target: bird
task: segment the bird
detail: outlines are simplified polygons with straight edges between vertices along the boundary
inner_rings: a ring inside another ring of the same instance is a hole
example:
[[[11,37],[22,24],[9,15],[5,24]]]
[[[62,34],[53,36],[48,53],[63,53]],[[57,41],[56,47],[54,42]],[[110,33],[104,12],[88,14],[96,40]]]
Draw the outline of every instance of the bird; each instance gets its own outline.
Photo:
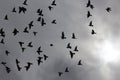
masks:
[[[26,0],[23,2],[24,3],[22,4],[27,6],[28,4],[27,5],[27,0]]]
[[[12,32],[14,36],[18,34],[19,32],[15,27],[13,31],[14,32]]]
[[[6,13],[4,20],[8,20],[8,15]]]
[[[78,65],[82,65],[81,60],[79,60]]]
[[[28,24],[30,30],[34,25],[33,24],[33,22],[35,21],[31,20],[33,21],[29,21],[31,22]]]
[[[7,74],[8,73],[12,72],[11,71],[11,69],[9,67],[5,66]]]
[[[78,39],[76,38],[74,33],[72,33],[72,39]]]
[[[78,52],[79,51],[77,47],[76,45],[74,51]]]
[[[52,4],[50,5],[55,6],[56,6],[56,3],[55,2],[57,1],[53,0]]]
[[[58,24],[56,22],[56,19],[55,19],[50,23],[54,24]]]
[[[37,33],[39,33],[35,31],[33,33],[35,37]]]
[[[43,63],[42,59],[44,58],[42,57],[38,57],[37,61],[39,66],[41,62],[42,63]]]
[[[68,67],[66,67],[65,72],[69,72]]]
[[[25,12],[28,10],[24,7],[19,6],[19,15],[22,11],[25,15]]]
[[[40,53],[44,52],[41,50],[41,46],[40,46],[37,51],[37,52],[40,56]]]
[[[41,17],[38,17],[37,21],[40,22],[41,21]]]
[[[91,4],[90,7],[92,9],[95,7]]]
[[[41,22],[41,26],[47,25],[46,24],[44,18],[42,18]]]
[[[71,60],[75,54],[75,52],[74,54],[71,50],[70,52],[69,50],[70,54]]]
[[[1,39],[0,43],[3,44],[5,44],[4,39]]]
[[[33,66],[33,63],[29,62],[27,62],[27,66],[24,66],[26,69],[27,72],[30,68],[32,64]]]
[[[43,10],[42,9],[38,9],[37,12],[39,16],[45,16],[43,14]]]
[[[112,11],[111,10],[111,7],[107,7],[106,10],[108,12]]]
[[[20,62],[17,58],[16,60],[16,64],[17,66]]]
[[[96,34],[96,32],[92,29],[91,33],[92,35]]]
[[[8,53],[9,54],[11,53],[7,50],[6,49],[5,53],[8,57]]]
[[[22,67],[21,68],[18,64],[17,66],[16,64],[18,71],[21,71]]]
[[[22,54],[24,52],[26,48],[22,47],[21,50],[22,48]]]
[[[92,21],[90,21],[89,26],[93,27]]]
[[[19,44],[21,48],[22,47],[24,43],[25,42],[21,42],[20,40]]]
[[[6,66],[7,63],[6,62],[2,62],[0,63],[4,66]]]
[[[88,11],[87,14],[87,18],[88,18],[93,15],[89,12],[91,11]]]
[[[25,33],[29,33],[28,28],[29,27],[25,27],[23,32]]]
[[[64,32],[62,32],[61,39],[66,39]]]
[[[29,47],[33,47],[32,42],[29,42],[27,46]]]
[[[46,59],[47,61],[48,56],[44,54],[43,56],[45,61]]]
[[[64,72],[58,72],[59,77],[61,77],[63,73]]]
[[[16,13],[17,12],[15,6],[12,11],[14,13]]]
[[[72,48],[70,44],[71,43],[68,43],[66,48],[71,49]]]
[[[91,2],[92,1],[88,0],[88,2],[86,6],[86,7],[90,7],[91,3]]]
[[[48,8],[50,11],[54,8],[52,6],[48,6]]]
[[[50,44],[50,46],[55,46],[52,44]]]
[[[5,37],[5,30],[4,32],[2,27],[0,30],[0,36]]]

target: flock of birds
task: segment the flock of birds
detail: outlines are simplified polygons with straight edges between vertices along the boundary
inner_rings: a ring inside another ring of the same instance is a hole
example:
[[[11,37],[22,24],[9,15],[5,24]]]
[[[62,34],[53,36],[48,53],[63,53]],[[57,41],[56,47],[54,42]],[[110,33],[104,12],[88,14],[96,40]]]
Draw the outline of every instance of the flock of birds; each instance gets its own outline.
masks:
[[[43,53],[42,47],[40,45],[36,51],[37,55],[38,53],[37,62],[38,66],[42,65],[40,64],[42,63],[48,59],[49,58],[48,55],[44,54],[40,54]],[[27,72],[30,69],[33,64],[32,62],[26,62],[26,65],[22,67],[20,64],[21,62],[20,63],[19,59],[15,59],[16,66],[18,71],[21,71],[21,69],[25,68]],[[27,0],[26,0],[22,3],[23,5],[24,6],[19,6],[19,10],[17,10],[15,6],[12,10],[13,13],[16,13],[21,14],[21,13],[25,14],[27,10],[26,6],[28,5],[27,2]],[[75,48],[72,47],[70,42],[68,42],[66,47],[69,51],[70,58],[73,59],[75,54],[77,53],[75,52],[79,52],[78,46],[73,47]],[[40,22],[41,26],[45,26],[47,23],[45,21],[44,17],[43,10],[39,8],[40,9],[37,9],[36,13],[37,13],[39,17],[37,19],[38,22]],[[28,33],[29,34],[31,29],[32,29],[33,26],[34,28],[34,20],[32,20],[28,25],[28,27],[25,27],[22,32],[24,33]],[[0,31],[0,35],[2,38],[0,42],[0,43],[4,45],[5,43],[4,39],[6,36],[6,34],[3,27],[2,29],[1,27]],[[13,70],[11,68],[7,66],[7,62],[1,61],[1,64],[4,66],[7,73],[9,73]],[[21,41],[18,42],[18,43],[21,49],[21,50],[23,54],[26,49],[24,46],[25,42]],[[53,0],[51,4],[51,5],[48,6],[49,11],[53,10],[54,7],[57,6],[56,2],[57,1]],[[90,0],[88,0],[88,2],[86,6],[88,8],[94,9],[94,7]],[[14,28],[13,33],[12,31],[13,36],[17,36],[18,33],[19,35],[20,31],[16,28]],[[64,31],[61,34],[61,38],[62,40],[67,39],[67,38]],[[27,43],[27,47],[31,48],[34,47],[33,43],[31,42],[33,41]],[[87,13],[87,18],[91,17],[92,15],[89,10]],[[72,32],[72,37],[70,38],[74,39],[77,39],[74,32],[73,34]],[[77,65],[81,66],[82,65],[82,61],[81,59],[79,60]],[[57,23],[56,19],[55,19],[50,22],[53,24],[57,24]],[[4,18],[4,20],[9,20],[9,18],[7,14],[6,14]],[[5,53],[8,57],[10,54],[10,53],[7,49],[5,52]],[[61,71],[59,71],[58,74],[60,76],[62,76],[64,73]],[[111,8],[109,7],[105,9],[107,10],[105,11],[110,12],[111,10]],[[90,21],[89,26],[93,27],[94,26],[92,22],[93,21]],[[36,36],[38,32],[34,31],[32,32],[34,36]],[[65,70],[65,72],[69,72],[69,67],[66,67]],[[91,34],[94,35],[92,34],[96,34],[96,33],[92,28],[92,30]],[[55,45],[51,44],[50,44],[51,47]]]

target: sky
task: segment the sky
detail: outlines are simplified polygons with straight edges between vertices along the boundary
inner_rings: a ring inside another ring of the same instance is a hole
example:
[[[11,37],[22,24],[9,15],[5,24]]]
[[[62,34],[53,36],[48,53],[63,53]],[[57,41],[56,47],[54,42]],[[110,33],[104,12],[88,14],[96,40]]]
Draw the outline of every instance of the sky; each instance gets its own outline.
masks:
[[[119,67],[120,67],[119,59],[118,57],[120,57],[119,51],[120,47],[120,37],[119,39],[120,33],[119,31],[120,27],[120,21],[119,23],[120,15],[119,17],[120,12],[119,5],[120,1],[118,0],[91,0],[91,2],[94,6],[95,8],[94,9],[86,8],[86,3],[87,5],[88,0],[56,0],[57,7],[55,5],[51,11],[49,11],[48,6],[50,6],[53,0],[29,0],[27,1],[28,5],[26,6],[27,10],[25,14],[11,13],[13,12],[11,12],[14,6],[18,12],[19,6],[24,6],[21,4],[25,1],[23,0],[0,0],[0,29],[3,28],[6,33],[5,41],[5,45],[1,44],[0,45],[0,62],[5,61],[12,71],[8,74],[7,74],[3,65],[0,65],[0,80],[119,80],[120,71]],[[43,53],[49,56],[47,60],[39,66],[37,64],[36,60],[38,56],[36,52],[36,51],[40,45],[42,47]],[[45,26],[41,26],[39,22],[37,22],[37,20],[38,16],[36,12],[39,8],[43,10],[44,17],[46,24]],[[70,58],[69,51],[66,47],[68,43],[71,43],[72,47],[78,46],[79,53],[77,51],[73,59]],[[31,31],[27,34],[23,33],[24,28],[28,26],[28,23],[33,20],[34,20],[34,26]],[[23,68],[20,72],[18,71],[15,63],[15,59],[19,59],[20,60],[20,64]],[[25,42],[24,46],[27,48],[23,54],[18,43],[20,41],[21,41]],[[28,61],[34,63],[28,71],[26,71],[24,67]],[[117,61],[115,62],[106,62],[106,57],[110,58],[110,59],[114,57]],[[17,28],[20,32],[15,36],[14,37],[12,32],[14,28]],[[61,39],[61,34],[64,30],[65,36],[68,38],[64,40]],[[32,41],[33,43],[34,48],[31,48],[27,47],[27,44]],[[88,18],[87,17],[87,11],[91,11],[92,17]],[[112,12],[108,13],[106,10],[107,7],[111,7]],[[5,54],[5,50],[9,50],[11,55],[7,56]],[[77,64],[79,60],[82,60],[82,66],[78,66]],[[66,67],[69,67],[69,73],[65,73],[64,71]],[[91,35],[91,29],[95,30],[96,34],[95,35]],[[106,54],[107,53],[111,53],[118,54],[117,56],[111,55],[113,57],[109,57],[110,54]],[[63,72],[63,74],[60,78],[58,75],[59,70]],[[75,33],[77,39],[72,39],[72,33]],[[52,19],[53,20],[56,19],[57,24],[51,24]],[[92,27],[88,26],[90,21],[92,21],[94,26]],[[33,30],[38,32],[36,36],[32,35]],[[9,21],[4,20],[4,18],[7,13]],[[52,44],[55,46],[51,47],[50,48],[50,44]],[[104,54],[105,54],[107,55],[103,59]],[[0,37],[0,41],[2,39],[1,35]],[[112,48],[110,47],[112,44]]]

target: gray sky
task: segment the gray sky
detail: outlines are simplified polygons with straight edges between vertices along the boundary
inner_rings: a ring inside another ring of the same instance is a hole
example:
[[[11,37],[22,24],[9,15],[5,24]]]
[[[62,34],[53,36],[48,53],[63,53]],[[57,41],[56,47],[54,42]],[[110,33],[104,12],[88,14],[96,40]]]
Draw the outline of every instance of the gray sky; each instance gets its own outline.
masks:
[[[4,27],[3,28],[6,33],[5,41],[5,45],[0,44],[0,61],[6,61],[8,66],[12,69],[11,73],[7,74],[3,65],[0,65],[0,80],[118,80],[120,79],[119,75],[120,75],[119,69],[120,65],[119,60],[115,63],[104,63],[104,59],[100,57],[101,53],[102,47],[104,47],[106,43],[104,42],[109,42],[113,44],[111,45],[118,46],[114,48],[119,52],[119,45],[120,45],[119,41],[120,31],[119,33],[120,24],[119,20],[120,18],[119,13],[120,15],[120,8],[119,10],[120,4],[119,6],[120,2],[119,0],[91,0],[91,2],[94,6],[95,7],[92,11],[90,8],[86,8],[86,4],[88,0],[56,0],[56,2],[57,6],[54,7],[52,11],[49,11],[48,7],[51,3],[54,0],[28,0],[27,12],[24,14],[13,13],[11,12],[13,7],[17,7],[16,8],[17,11],[20,5],[21,7],[24,0],[1,0],[0,3],[0,28]],[[43,54],[45,54],[49,56],[48,60],[43,63],[42,65],[38,66],[36,60],[38,56],[36,52],[35,52],[39,46],[41,46],[43,50]],[[24,67],[20,72],[17,71],[16,63],[15,65],[15,59],[17,58],[21,61],[20,65],[23,67],[25,66],[27,61],[33,62],[34,66],[33,64],[28,72],[26,72]],[[43,10],[44,18],[47,25],[43,26],[40,26],[40,23],[36,21],[38,17],[38,16],[36,12],[38,8],[44,9]],[[69,51],[66,47],[66,45],[70,42],[73,47],[78,46],[79,52],[76,52],[75,58],[71,59],[70,60]],[[28,35],[22,32],[24,28],[28,26],[27,24],[34,19],[34,26]],[[26,42],[24,46],[28,49],[26,49],[24,53],[22,53],[18,43],[20,41]],[[69,67],[70,72],[68,73],[63,73],[62,77],[57,76],[59,71],[65,72],[64,71],[66,67]],[[14,28],[16,28],[20,31],[18,35],[14,37],[12,33],[12,32]],[[67,38],[68,39],[62,40],[60,36],[62,31],[64,31]],[[27,48],[27,46],[26,45],[32,40],[34,48]],[[90,11],[93,16],[87,19],[86,15],[88,10]],[[71,39],[71,36],[73,32],[74,32],[77,38],[76,40]],[[88,26],[91,19],[93,22],[94,27],[93,28]],[[97,35],[91,35],[91,30],[93,29],[96,31]],[[111,7],[112,10],[109,14],[106,10],[107,7]],[[5,50],[9,50],[11,55],[7,56],[5,54]],[[7,21],[3,20],[6,13],[8,16],[9,20]],[[56,18],[57,24],[51,24],[51,21]],[[82,66],[78,66],[77,64],[80,59],[82,60]],[[33,31],[37,31],[38,33],[36,37],[32,34]],[[52,43],[55,45],[52,47],[48,46]],[[0,41],[2,39],[1,35],[0,37]],[[108,52],[112,52],[111,50]]]

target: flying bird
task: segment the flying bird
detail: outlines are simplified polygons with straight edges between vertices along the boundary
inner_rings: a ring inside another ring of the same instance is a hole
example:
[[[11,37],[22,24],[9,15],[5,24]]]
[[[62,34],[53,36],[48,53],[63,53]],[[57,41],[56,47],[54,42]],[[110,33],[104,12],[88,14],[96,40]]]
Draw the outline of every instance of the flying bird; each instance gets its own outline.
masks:
[[[41,21],[41,17],[38,17],[37,21],[40,22]]]
[[[35,37],[38,32],[34,32],[36,31],[33,32],[33,33]]]
[[[34,21],[30,21],[30,22],[28,25],[30,30],[34,25],[33,24]]]
[[[19,44],[21,48],[22,47],[24,43],[25,42],[21,42],[20,40]]]
[[[22,47],[21,50],[22,48],[22,54],[24,52],[26,48]]]
[[[77,47],[77,45],[74,50],[74,51],[78,52],[79,51]]]
[[[45,16],[43,14],[43,10],[42,9],[38,9],[37,12],[39,16]]]
[[[37,61],[39,66],[41,62],[42,63],[43,63],[42,59],[44,58],[42,57],[38,57]]]
[[[29,62],[27,62],[27,66],[24,66],[26,69],[27,72],[30,68],[32,64],[33,66],[33,63]]]
[[[7,74],[8,73],[12,72],[11,71],[11,69],[9,67],[5,66]]]
[[[0,42],[1,44],[5,44],[4,40],[3,38]]]
[[[28,28],[29,27],[25,27],[23,32],[25,33],[29,33]]]
[[[14,13],[16,13],[17,12],[15,6],[12,11]]]
[[[50,44],[50,46],[55,46],[52,44]]]
[[[74,33],[72,33],[72,39],[77,39]]]
[[[45,61],[46,59],[47,61],[48,56],[44,54],[43,56]]]
[[[5,53],[7,56],[11,53],[7,50],[6,49]]]
[[[74,54],[71,50],[70,52],[69,50],[70,54],[71,60],[75,54],[75,52]]]
[[[80,61],[79,59],[78,65],[82,65],[81,59]]]
[[[4,32],[2,27],[0,30],[0,36],[5,37],[5,30]]]
[[[8,20],[8,15],[6,13],[4,20]]]
[[[87,14],[87,18],[88,18],[93,15],[89,12],[91,11],[88,11]]]
[[[18,64],[17,66],[16,64],[18,71],[21,71],[22,67],[21,68]]]
[[[16,64],[17,66],[20,62],[17,58],[16,60]]]
[[[7,63],[6,62],[2,62],[0,63],[4,66],[6,66]]]
[[[92,29],[91,33],[92,35],[96,34],[96,32]]]
[[[54,24],[58,24],[56,22],[56,19],[55,19],[50,23]]]
[[[88,0],[88,2],[86,6],[86,7],[90,7],[91,3],[91,2],[92,1]]]
[[[71,43],[68,43],[66,48],[72,49],[70,48],[72,48],[70,44]]]
[[[44,18],[42,18],[41,22],[41,26],[47,25],[46,24]]]
[[[24,3],[22,4],[27,6],[28,4],[27,5],[27,0],[26,0],[23,2]]]
[[[28,10],[24,7],[19,6],[19,15],[22,11],[25,15],[25,12]]]
[[[52,4],[50,5],[55,6],[56,6],[56,2],[57,1],[53,0]]]
[[[107,7],[106,10],[108,12],[112,11],[111,10],[111,7]]]
[[[40,46],[37,51],[37,52],[40,56],[40,53],[44,52],[41,50],[41,46]]]
[[[14,32],[12,32],[14,36],[18,34],[19,32],[15,27],[13,31]]]
[[[92,21],[90,21],[89,26],[93,27],[93,25]]]
[[[58,72],[59,77],[61,77],[63,73],[64,72]]]
[[[66,39],[64,32],[62,32],[61,39]]]
[[[29,42],[27,46],[29,47],[33,47],[32,42]]]
[[[69,72],[68,67],[66,67],[65,72]]]
[[[54,8],[52,6],[48,6],[48,8],[50,11]]]
[[[95,7],[91,4],[90,7],[92,9]]]

